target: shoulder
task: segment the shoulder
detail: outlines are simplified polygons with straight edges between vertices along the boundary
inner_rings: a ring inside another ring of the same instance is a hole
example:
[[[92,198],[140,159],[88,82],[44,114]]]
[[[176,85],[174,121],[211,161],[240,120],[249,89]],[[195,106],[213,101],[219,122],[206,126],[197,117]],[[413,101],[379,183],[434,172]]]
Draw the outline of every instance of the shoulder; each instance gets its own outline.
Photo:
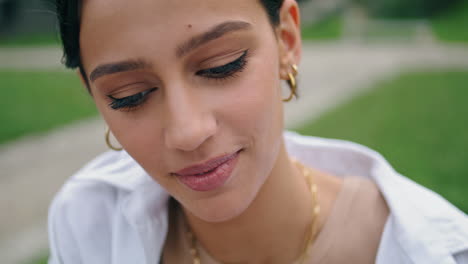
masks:
[[[286,144],[289,152],[307,164],[341,176],[355,175],[370,179],[374,182],[383,196],[389,208],[389,214],[383,234],[377,263],[468,263],[468,260],[459,260],[468,256],[468,219],[466,215],[438,194],[418,184],[397,172],[381,154],[365,146],[350,141],[315,137],[305,136],[290,132],[285,133]],[[396,255],[403,257],[398,261],[394,261]],[[384,262],[392,256],[392,262]]]
[[[468,219],[466,214],[451,204],[438,194],[397,173],[392,179],[383,178],[378,180],[380,189],[389,205],[391,213],[386,226],[386,231],[382,240],[382,256],[387,252],[391,252],[399,248],[416,263],[468,263]],[[466,260],[459,260],[464,257]]]
[[[119,158],[114,153],[106,152],[89,163],[66,181],[54,198],[49,208],[48,226],[51,255],[50,263],[80,263],[84,261],[83,250],[88,247],[82,242],[85,241],[94,247],[101,244],[98,248],[106,247],[106,239],[110,237],[109,220],[116,210],[120,189],[116,186],[103,180],[113,175],[111,168]],[[100,254],[101,261],[107,262],[107,259],[102,259],[105,254]]]
[[[49,209],[49,236],[51,252],[51,263],[110,263],[112,251],[111,247],[116,245],[115,237],[120,233],[126,232],[129,240],[132,235],[131,219],[125,207],[133,197],[144,197],[138,194],[145,187],[156,185],[140,166],[124,152],[106,152],[96,158],[67,180],[53,200]],[[155,187],[155,193],[162,195],[163,191]],[[146,201],[142,200],[135,202],[141,204]]]
[[[122,153],[109,151],[102,154],[95,158],[67,180],[56,195],[50,207],[50,212],[52,216],[58,212],[71,214],[79,212],[82,217],[87,216],[103,215],[117,203],[124,193],[129,192],[134,189],[145,179],[143,170],[127,155]]]
[[[104,247],[106,243],[106,238],[110,237],[111,232],[110,228],[109,221],[116,210],[117,198],[117,191],[109,186],[88,182],[77,183],[75,182],[70,182],[65,184],[60,192],[56,195],[49,209],[49,237],[52,256],[59,254],[64,263],[79,263],[77,260],[81,259],[82,246],[88,247],[82,241],[87,241],[95,247],[97,243]]]

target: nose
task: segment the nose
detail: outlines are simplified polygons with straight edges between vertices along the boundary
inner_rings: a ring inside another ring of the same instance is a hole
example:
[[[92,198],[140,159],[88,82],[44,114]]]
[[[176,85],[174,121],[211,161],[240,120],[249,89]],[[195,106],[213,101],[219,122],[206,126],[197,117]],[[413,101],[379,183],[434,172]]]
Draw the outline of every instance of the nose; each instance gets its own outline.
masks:
[[[180,91],[167,96],[167,119],[165,131],[165,144],[170,149],[175,149],[185,151],[193,151],[200,147],[201,145],[216,133],[217,127],[217,121],[209,107],[209,103],[202,100],[203,96],[192,95],[181,89],[177,89]]]

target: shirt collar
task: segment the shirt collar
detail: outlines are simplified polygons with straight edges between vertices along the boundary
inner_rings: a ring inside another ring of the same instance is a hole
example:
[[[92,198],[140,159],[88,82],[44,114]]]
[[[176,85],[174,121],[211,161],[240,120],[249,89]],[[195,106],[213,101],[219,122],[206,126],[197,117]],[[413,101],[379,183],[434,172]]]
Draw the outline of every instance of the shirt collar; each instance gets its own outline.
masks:
[[[128,191],[133,191],[144,185],[150,184],[154,182],[146,172],[126,151],[122,150],[123,151],[108,151],[100,155],[95,159],[84,167],[73,176],[73,180],[92,180],[101,182],[115,187],[118,189]]]
[[[338,175],[344,176],[351,175],[365,177],[373,180],[377,184],[389,206],[396,233],[394,234],[408,256],[416,263],[421,263],[423,259],[427,260],[429,255],[433,260],[442,260],[456,251],[468,250],[468,227],[466,223],[466,215],[430,191],[399,175],[380,154],[364,146],[348,141],[304,136],[291,132],[285,132],[284,136],[287,150],[291,155],[305,164]],[[156,234],[165,234],[167,230],[167,201],[169,196],[166,191],[151,178],[125,151],[109,151],[101,155],[73,177],[78,180],[91,179],[105,183],[132,193],[125,200],[125,204],[122,208],[128,220],[141,230],[142,236],[149,239]],[[156,241],[151,241],[152,247],[147,249],[148,254],[154,255],[153,246],[162,247],[164,239]],[[154,231],[148,233],[149,228]]]
[[[288,150],[290,154],[307,165],[328,171],[337,175],[346,176],[351,175],[365,177],[371,179],[377,184],[385,199],[390,209],[390,217],[393,231],[391,235],[398,241],[401,250],[415,263],[426,263],[429,258],[435,263],[446,263],[455,253],[468,250],[468,227],[466,215],[437,194],[399,174],[379,153],[362,145],[347,141],[341,140],[303,136],[290,132],[286,132],[285,136]]]

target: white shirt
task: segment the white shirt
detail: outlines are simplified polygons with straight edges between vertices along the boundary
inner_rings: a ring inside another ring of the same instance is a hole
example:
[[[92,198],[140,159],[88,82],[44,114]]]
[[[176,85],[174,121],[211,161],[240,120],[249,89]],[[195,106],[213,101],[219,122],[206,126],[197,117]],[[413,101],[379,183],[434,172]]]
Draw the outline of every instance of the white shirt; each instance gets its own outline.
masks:
[[[158,184],[124,151],[118,152],[110,151],[99,156],[67,181],[55,198],[49,210],[49,234],[51,254],[48,264],[73,264],[77,263],[96,264],[155,264],[159,262],[168,228],[167,192]],[[468,217],[437,194],[415,183],[396,172],[380,154],[364,146],[346,141],[303,136],[286,131],[284,135],[289,154],[307,165],[344,177],[350,175],[366,177],[376,182],[390,209],[390,214],[386,222],[377,254],[376,263],[381,264],[410,263],[433,264],[452,264],[459,263],[468,264]]]

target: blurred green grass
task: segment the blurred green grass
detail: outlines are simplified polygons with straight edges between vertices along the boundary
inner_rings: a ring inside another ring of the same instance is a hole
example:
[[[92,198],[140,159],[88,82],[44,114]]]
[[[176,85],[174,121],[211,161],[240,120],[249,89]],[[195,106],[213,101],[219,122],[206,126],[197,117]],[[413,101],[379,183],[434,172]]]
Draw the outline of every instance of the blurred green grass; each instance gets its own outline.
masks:
[[[450,42],[459,42],[468,43],[468,1],[460,1],[460,3],[441,15],[436,17],[431,20],[432,27],[435,34],[440,40]]]
[[[360,143],[378,151],[401,173],[421,184],[439,193],[463,211],[468,213],[468,198],[466,191],[468,184],[468,105],[466,101],[468,97],[468,71],[445,71],[441,72],[419,72],[407,73],[395,78],[377,83],[373,88],[342,105],[322,115],[318,120],[308,123],[297,129],[300,133],[323,137],[345,139]]]
[[[35,46],[56,45],[60,45],[60,41],[58,36],[53,35],[41,34],[34,34],[30,35],[21,35],[8,37],[4,38],[0,38],[0,47],[15,47],[22,46],[20,47]]]
[[[334,14],[319,22],[309,25],[304,26],[302,29],[302,38],[305,40],[313,40],[317,41],[330,40],[336,40],[340,38],[342,33],[342,17],[338,14]]]
[[[0,90],[2,93],[2,102],[0,105],[0,122],[2,125],[0,129],[0,144],[20,137],[21,136],[38,132],[43,132],[64,124],[77,120],[96,115],[97,111],[91,98],[87,93],[86,89],[82,86],[76,74],[69,72],[37,72],[15,71],[0,71]]]
[[[25,263],[23,264],[47,264],[48,262],[48,256],[49,255],[45,254],[41,256],[39,256],[36,258],[32,259],[32,260]]]

